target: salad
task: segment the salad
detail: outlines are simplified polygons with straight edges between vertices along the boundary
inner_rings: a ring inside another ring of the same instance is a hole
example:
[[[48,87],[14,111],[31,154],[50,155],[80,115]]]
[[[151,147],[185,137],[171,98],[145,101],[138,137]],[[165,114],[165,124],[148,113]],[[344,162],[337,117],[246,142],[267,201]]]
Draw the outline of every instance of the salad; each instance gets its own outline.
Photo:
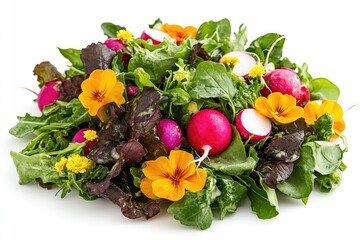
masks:
[[[252,211],[261,219],[269,219],[278,215],[278,192],[306,203],[314,188],[327,193],[340,185],[342,172],[346,169],[342,156],[347,150],[346,138],[342,133],[345,128],[342,107],[337,103],[340,93],[339,87],[326,78],[311,76],[306,63],[299,65],[283,56],[284,36],[276,33],[267,33],[251,41],[247,40],[247,28],[242,24],[233,33],[229,19],[204,22],[198,28],[165,23],[158,19],[137,37],[123,26],[107,22],[100,25],[106,37],[105,41],[90,44],[81,49],[59,48],[60,54],[71,62],[67,71],[61,73],[48,60],[37,64],[34,69],[39,87],[36,99],[41,114],[34,116],[26,113],[9,132],[19,138],[33,136],[23,151],[10,153],[19,176],[19,185],[34,182],[45,188],[58,188],[57,195],[63,198],[72,191],[76,191],[84,200],[107,199],[119,207],[123,215],[129,218],[152,218],[164,209],[182,224],[203,229],[210,228],[215,211],[221,219],[234,212],[246,201],[250,201]]]

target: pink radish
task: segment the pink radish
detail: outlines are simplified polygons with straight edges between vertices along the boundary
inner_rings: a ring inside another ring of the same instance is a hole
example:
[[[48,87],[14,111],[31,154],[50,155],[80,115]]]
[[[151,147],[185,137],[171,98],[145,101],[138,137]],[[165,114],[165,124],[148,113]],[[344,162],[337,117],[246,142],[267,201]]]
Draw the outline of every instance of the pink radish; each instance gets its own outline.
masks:
[[[126,92],[129,99],[133,98],[138,92],[138,87],[136,86],[126,86]]]
[[[251,53],[239,51],[233,51],[223,55],[220,59],[220,63],[226,57],[233,57],[237,59],[239,61],[234,65],[233,69],[233,73],[238,76],[241,77],[243,77],[247,75],[252,68],[258,64],[258,62],[251,54]]]
[[[181,147],[182,135],[183,137],[182,132],[180,126],[174,121],[170,119],[161,119],[158,125],[157,126],[157,133],[161,141],[162,142],[163,142],[166,147],[167,151],[169,152],[174,149]]]
[[[153,29],[148,29],[143,31],[140,38],[146,41],[149,40],[151,40],[154,45],[161,44],[159,43],[163,42],[164,38],[166,38],[170,39],[170,36],[167,34],[159,30]]]
[[[114,50],[116,52],[123,50],[126,46],[122,41],[116,38],[108,38],[104,43],[106,47],[108,47],[110,49]]]
[[[40,111],[43,111],[44,107],[48,105],[52,104],[60,97],[60,93],[59,88],[60,81],[53,81],[45,83],[41,89],[38,95],[37,102]]]
[[[272,92],[280,92],[284,94],[288,94],[291,95],[297,99],[297,105],[303,105],[304,100],[305,102],[310,99],[310,95],[309,91],[305,85],[302,85],[301,81],[296,72],[290,69],[284,68],[280,68],[269,72],[264,75],[263,77],[267,85],[261,90],[261,94],[266,97]]]
[[[266,117],[262,115],[252,108],[248,108],[240,111],[237,115],[235,122],[236,127],[240,135],[245,142],[251,137],[250,142],[257,142],[269,136],[272,129],[272,125],[270,120]]]
[[[194,161],[199,162],[204,160],[207,156],[214,156],[219,154],[225,150],[229,145],[231,141],[232,135],[231,125],[226,117],[220,112],[214,109],[205,109],[199,111],[192,116],[189,121],[187,127],[187,134],[188,140],[191,146],[199,153],[204,154],[201,158]]]
[[[91,130],[96,131],[95,129],[91,128],[83,128],[79,130],[78,130],[74,136],[72,140],[73,143],[82,143],[86,141],[87,141],[86,145],[83,148],[84,154],[87,156],[90,150],[95,144],[97,140],[96,139],[89,141],[85,138],[84,132],[88,130]]]

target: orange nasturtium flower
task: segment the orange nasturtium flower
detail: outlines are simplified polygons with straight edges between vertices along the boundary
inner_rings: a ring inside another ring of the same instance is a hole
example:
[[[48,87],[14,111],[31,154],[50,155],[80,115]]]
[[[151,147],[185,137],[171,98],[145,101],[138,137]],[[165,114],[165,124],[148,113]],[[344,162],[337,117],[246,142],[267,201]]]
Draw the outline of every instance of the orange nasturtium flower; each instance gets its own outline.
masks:
[[[145,176],[141,181],[140,186],[141,191],[150,199],[163,198],[172,201],[179,201],[184,195],[186,190],[196,192],[202,190],[205,184],[207,175],[205,170],[200,168],[196,170],[196,164],[193,162],[194,158],[192,154],[182,150],[172,150],[169,155],[169,158],[163,156],[158,158],[155,160],[146,161],[146,165],[142,170]]]
[[[309,102],[305,105],[304,109],[304,113],[303,117],[304,117],[306,123],[310,125],[313,125],[316,120],[322,116],[327,113],[331,115],[333,117],[334,123],[333,129],[338,133],[341,133],[345,128],[345,123],[343,119],[343,110],[339,104],[336,101],[332,100],[322,100],[321,106],[320,104],[319,106],[318,102],[314,101]]]
[[[109,69],[103,70],[98,69],[93,71],[90,75],[88,79],[84,80],[81,85],[81,88],[83,92],[79,95],[79,99],[82,105],[89,110],[89,114],[92,116],[98,116],[101,121],[104,121],[104,107],[106,104],[114,102],[119,106],[125,102],[123,95],[124,89],[124,85],[116,79],[116,75],[114,71]]]
[[[277,123],[284,124],[290,123],[295,121],[303,116],[304,111],[302,107],[296,106],[296,99],[292,96],[287,94],[283,94],[279,92],[272,92],[267,98],[263,97],[257,98],[255,102],[255,108],[258,112],[267,117],[271,119],[274,119]]]
[[[165,32],[166,33],[171,37],[176,40],[176,43],[179,44],[189,37],[193,39],[195,39],[197,32],[197,28],[196,28],[192,26],[188,26],[184,28],[176,24],[170,25],[166,23],[161,26],[161,31]]]

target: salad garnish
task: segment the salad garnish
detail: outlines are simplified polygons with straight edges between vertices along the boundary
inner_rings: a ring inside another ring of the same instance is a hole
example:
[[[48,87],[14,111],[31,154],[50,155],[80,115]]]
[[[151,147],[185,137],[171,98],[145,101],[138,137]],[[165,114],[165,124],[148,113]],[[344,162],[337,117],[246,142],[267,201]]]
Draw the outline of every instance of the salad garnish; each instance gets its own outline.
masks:
[[[252,211],[261,219],[271,219],[279,214],[278,193],[308,203],[310,194],[316,189],[327,193],[340,185],[342,172],[347,168],[342,158],[347,150],[342,106],[337,102],[341,90],[327,78],[315,78],[310,74],[306,63],[299,65],[283,55],[285,36],[277,33],[267,33],[248,43],[247,29],[242,23],[232,35],[231,23],[227,18],[216,21],[206,21],[198,27],[164,23],[159,19],[144,29],[139,37],[123,26],[107,22],[101,25],[105,38],[81,49],[59,48],[60,54],[70,62],[69,68],[61,74],[48,60],[38,64],[33,69],[39,83],[37,98],[39,114],[18,117],[18,123],[8,131],[17,138],[32,137],[26,147],[19,152],[14,151],[10,153],[19,176],[19,184],[38,183],[41,187],[56,188],[62,199],[74,191],[87,201],[101,198],[111,201],[120,208],[123,215],[131,219],[143,217],[147,219],[157,216],[163,206],[182,224],[203,229],[210,228],[215,217],[222,219],[244,206],[243,201],[250,201]]]

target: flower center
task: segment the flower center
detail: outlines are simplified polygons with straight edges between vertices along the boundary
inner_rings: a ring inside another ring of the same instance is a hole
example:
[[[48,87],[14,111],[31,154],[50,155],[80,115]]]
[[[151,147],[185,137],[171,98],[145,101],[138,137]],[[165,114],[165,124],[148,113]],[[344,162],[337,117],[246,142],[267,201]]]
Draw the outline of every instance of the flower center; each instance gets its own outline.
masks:
[[[182,173],[181,169],[177,168],[175,171],[174,175],[168,177],[173,181],[171,182],[175,185],[178,185],[179,184],[181,179]]]
[[[105,94],[103,92],[97,91],[92,94],[93,96],[93,100],[95,100],[99,102],[102,102],[105,97]]]

